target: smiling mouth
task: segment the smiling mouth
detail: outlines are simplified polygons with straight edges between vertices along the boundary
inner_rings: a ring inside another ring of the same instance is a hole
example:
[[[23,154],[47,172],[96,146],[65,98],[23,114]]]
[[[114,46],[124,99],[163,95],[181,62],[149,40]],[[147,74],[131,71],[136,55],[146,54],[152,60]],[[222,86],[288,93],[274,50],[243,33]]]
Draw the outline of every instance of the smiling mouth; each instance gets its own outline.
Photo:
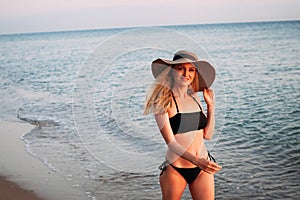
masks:
[[[188,81],[190,79],[183,77],[182,76],[181,80],[186,81]]]

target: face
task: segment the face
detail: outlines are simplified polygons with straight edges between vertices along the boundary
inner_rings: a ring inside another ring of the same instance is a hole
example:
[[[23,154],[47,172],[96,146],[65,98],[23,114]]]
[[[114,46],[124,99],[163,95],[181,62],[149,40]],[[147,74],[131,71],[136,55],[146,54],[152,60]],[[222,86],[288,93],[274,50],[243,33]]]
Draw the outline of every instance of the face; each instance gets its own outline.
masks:
[[[193,64],[187,63],[183,63],[185,64],[175,65],[173,69],[175,70],[173,74],[174,76],[174,83],[177,84],[184,86],[186,86],[190,85],[193,81],[195,77],[196,73],[196,69]]]

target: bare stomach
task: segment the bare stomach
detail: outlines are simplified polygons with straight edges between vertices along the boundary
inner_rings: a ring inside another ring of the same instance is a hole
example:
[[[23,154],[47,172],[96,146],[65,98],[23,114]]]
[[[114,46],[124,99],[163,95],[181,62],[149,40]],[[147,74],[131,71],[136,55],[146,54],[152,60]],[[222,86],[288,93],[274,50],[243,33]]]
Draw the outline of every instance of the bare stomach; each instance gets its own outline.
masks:
[[[203,130],[199,130],[197,131],[193,131],[185,133],[175,135],[176,141],[183,146],[186,150],[188,152],[198,157],[202,158],[206,158],[208,157],[208,153],[204,143],[203,134]],[[172,150],[168,149],[166,153],[166,157],[168,161],[172,163],[173,166],[184,168],[189,168],[196,167],[194,164],[181,157],[172,151]]]

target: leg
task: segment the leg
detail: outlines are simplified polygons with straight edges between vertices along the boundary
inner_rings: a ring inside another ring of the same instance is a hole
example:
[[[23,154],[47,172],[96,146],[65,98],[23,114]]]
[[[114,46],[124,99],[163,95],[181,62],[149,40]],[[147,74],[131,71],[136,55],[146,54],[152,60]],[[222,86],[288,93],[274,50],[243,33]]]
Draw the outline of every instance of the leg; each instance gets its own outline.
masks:
[[[160,183],[162,194],[162,199],[165,200],[180,200],[182,195],[184,191],[186,186],[186,182],[182,176],[175,170],[169,165],[170,166],[167,166],[165,171],[160,176]]]
[[[203,171],[201,171],[199,175],[194,182],[189,185],[190,192],[194,200],[213,200],[214,198],[214,175],[209,174]]]

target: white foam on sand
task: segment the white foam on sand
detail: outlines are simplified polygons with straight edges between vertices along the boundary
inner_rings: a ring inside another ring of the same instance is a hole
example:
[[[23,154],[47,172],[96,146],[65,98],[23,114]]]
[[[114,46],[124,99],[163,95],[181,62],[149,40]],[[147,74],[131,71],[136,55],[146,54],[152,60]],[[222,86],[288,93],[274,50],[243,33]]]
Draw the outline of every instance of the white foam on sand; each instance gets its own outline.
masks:
[[[13,181],[25,189],[32,190],[40,196],[50,200],[76,200],[89,199],[86,195],[72,187],[65,179],[55,172],[51,171],[48,167],[39,160],[33,157],[27,153],[24,146],[24,142],[20,138],[20,137],[34,128],[34,126],[26,123],[21,123],[0,121],[0,174],[8,178],[8,180]]]

